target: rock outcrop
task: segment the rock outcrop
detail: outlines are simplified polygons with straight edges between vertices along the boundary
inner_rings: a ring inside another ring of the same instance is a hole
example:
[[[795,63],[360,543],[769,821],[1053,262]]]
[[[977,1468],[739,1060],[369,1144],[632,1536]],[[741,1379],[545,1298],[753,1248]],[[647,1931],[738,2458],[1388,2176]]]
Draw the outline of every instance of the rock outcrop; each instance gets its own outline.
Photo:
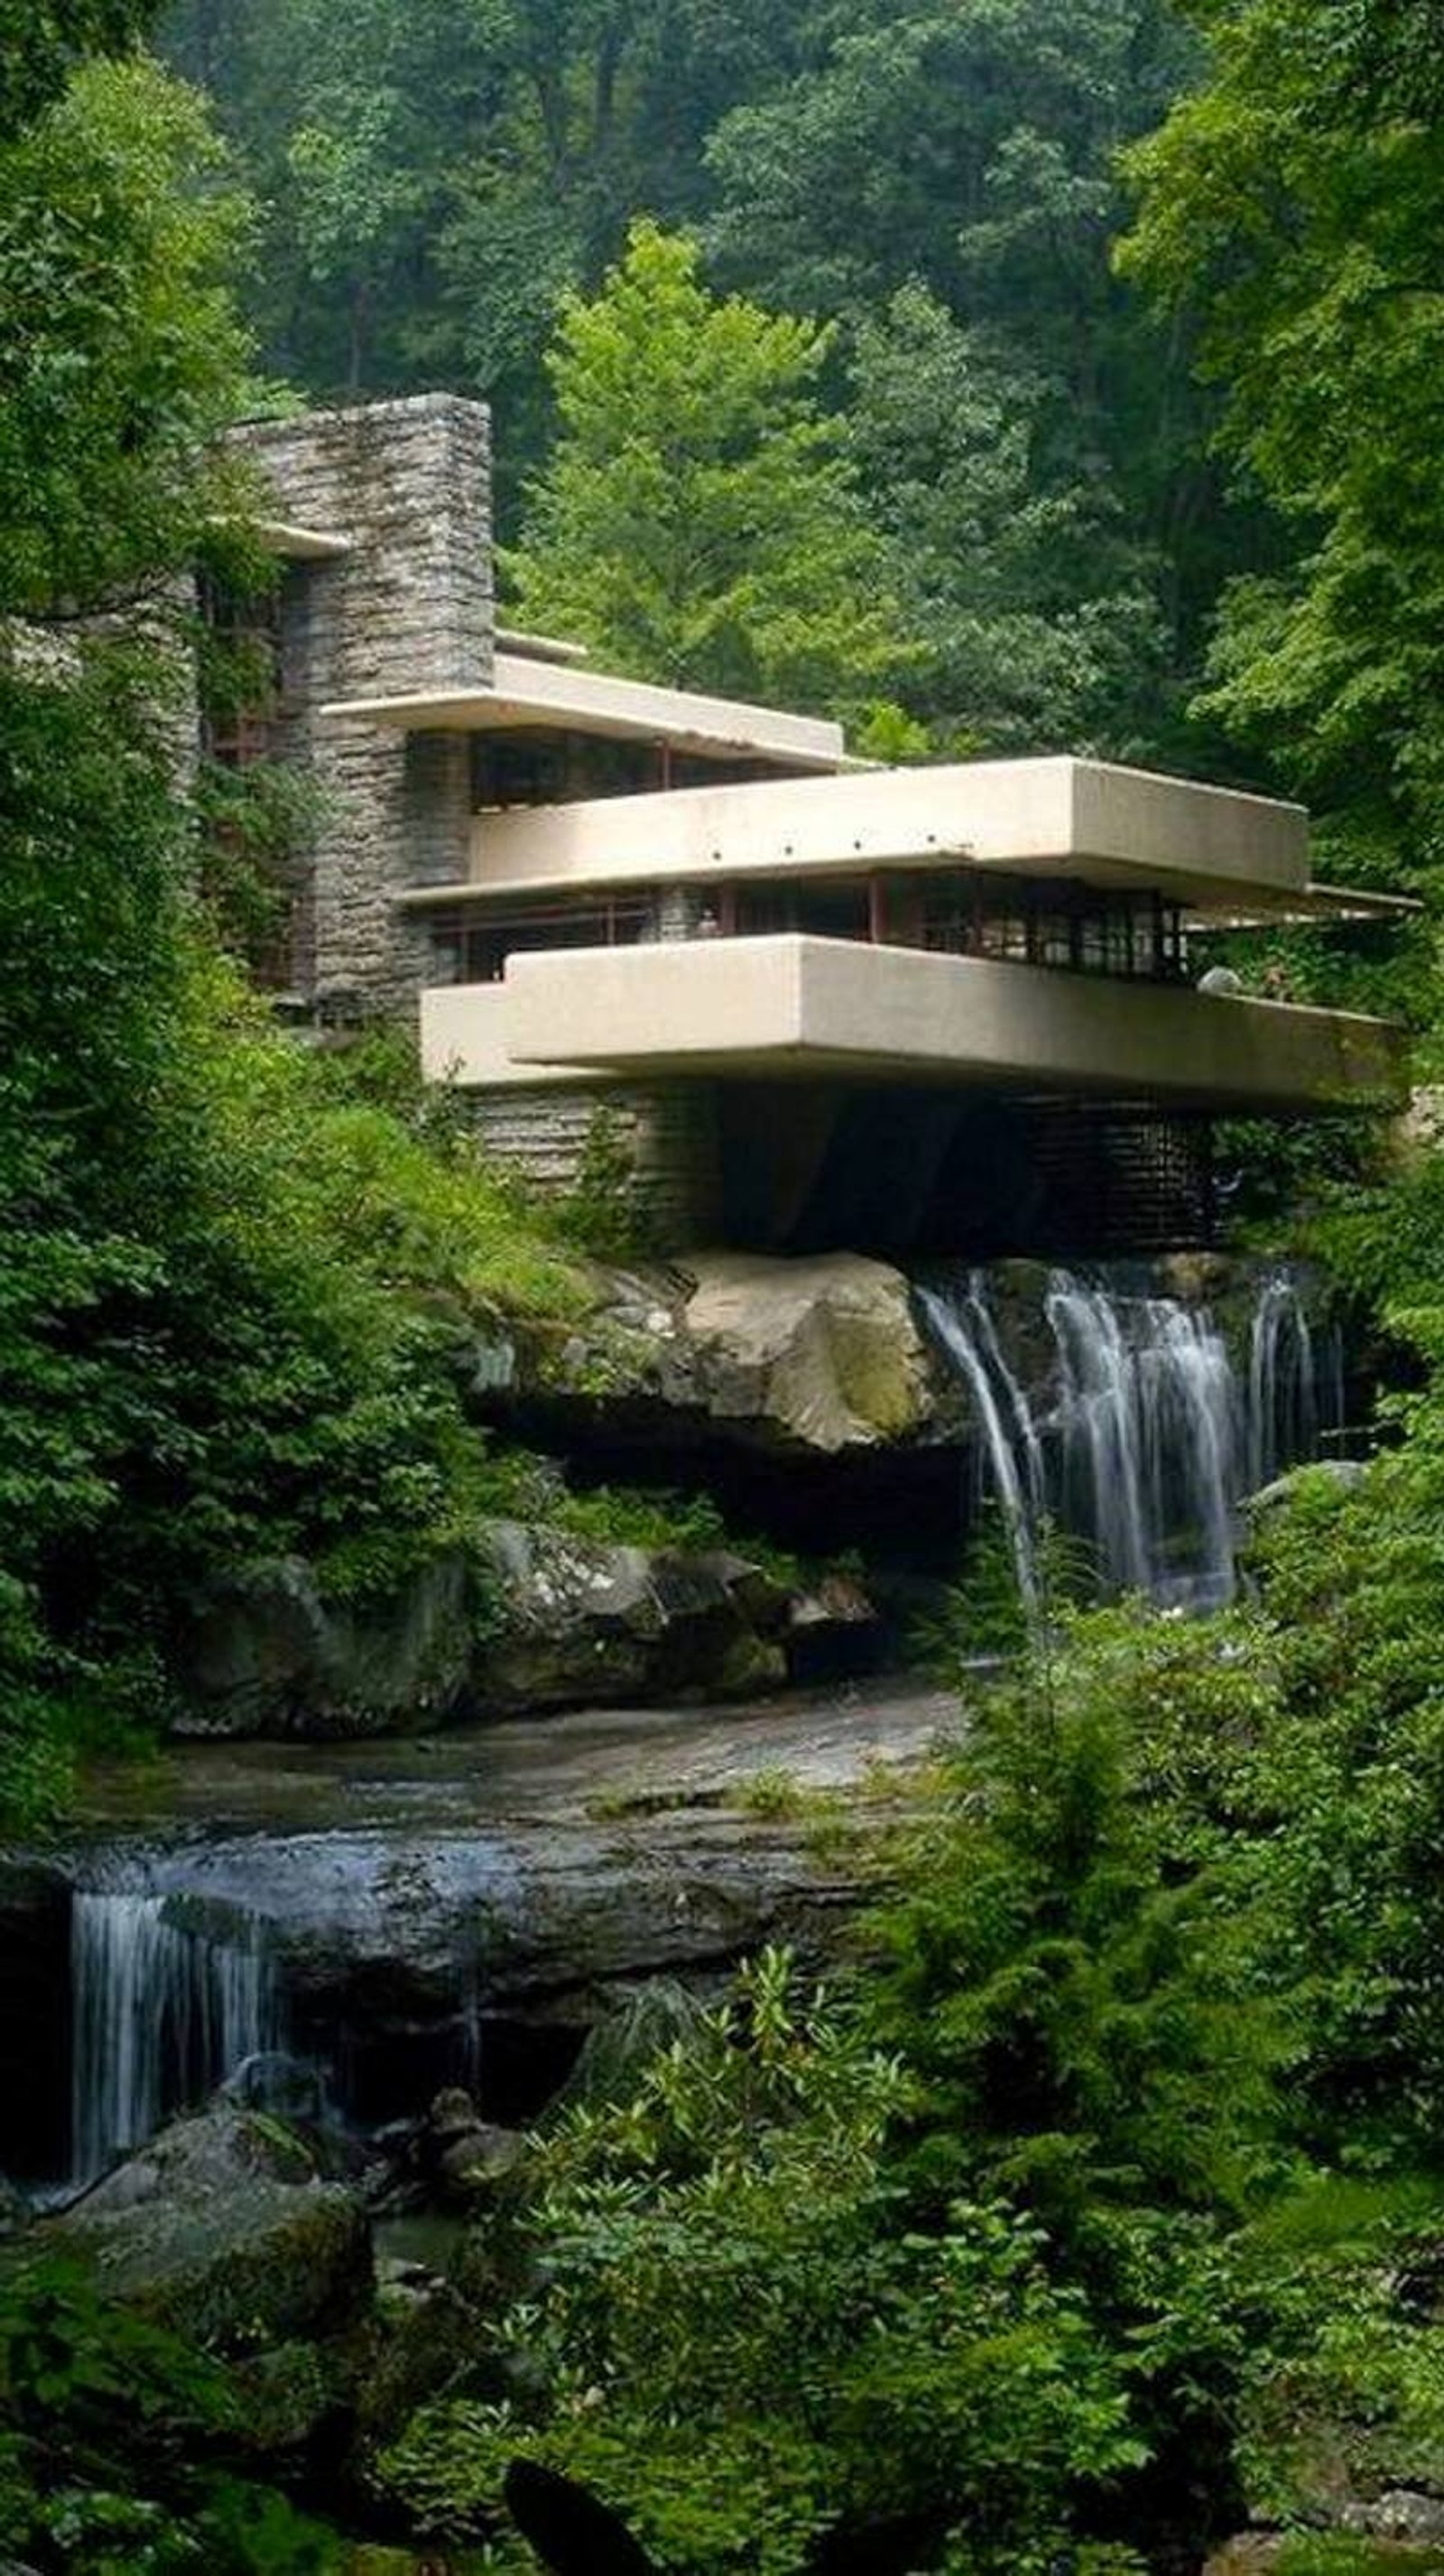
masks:
[[[786,1682],[793,1639],[813,1657],[820,1637],[857,1637],[876,1616],[860,1586],[838,1578],[796,1595],[754,1562],[725,1550],[682,1551],[609,1544],[543,1525],[498,1520],[483,1527],[472,1553],[442,1556],[363,1609],[324,1598],[311,1565],[292,1557],[252,1562],[210,1585],[178,1639],[175,1665],[181,1711],[174,1732],[193,1737],[348,1739],[421,1732],[461,1717],[650,1700],[726,1701]]]
[[[726,1552],[686,1553],[607,1545],[524,1524],[498,1521],[484,1533],[483,1550],[494,1623],[476,1660],[473,1685],[480,1705],[503,1710],[614,1703],[648,1697],[739,1697],[786,1680],[784,1637],[791,1596],[754,1564]]]
[[[784,1260],[732,1251],[690,1255],[686,1270],[598,1273],[598,1302],[584,1322],[561,1339],[508,1342],[504,1336],[478,1341],[466,1364],[468,1382],[481,1403],[620,1428],[648,1420],[665,1442],[718,1438],[775,1454],[829,1455],[953,1437],[958,1423],[957,1389],[935,1360],[918,1325],[906,1276],[885,1262],[845,1253]]]
[[[457,1360],[464,1386],[479,1413],[524,1422],[563,1449],[596,1439],[649,1444],[654,1478],[668,1450],[728,1447],[775,1459],[837,1461],[960,1446],[974,1429],[968,1393],[923,1326],[909,1276],[892,1264],[848,1252],[790,1259],[721,1250],[687,1255],[685,1267],[594,1271],[595,1303],[564,1331],[529,1333],[498,1320],[462,1333]],[[1114,1267],[1127,1292],[1209,1306],[1227,1341],[1244,1352],[1266,1265],[1204,1253],[1182,1253]],[[1059,1353],[1044,1311],[1051,1265],[1021,1257],[988,1264],[987,1291],[1001,1349],[1020,1384],[1040,1399],[1056,1379]]]
[[[464,1557],[453,1551],[419,1568],[384,1598],[361,1607],[324,1598],[314,1570],[305,1560],[290,1556],[246,1562],[212,1583],[193,1605],[176,1641],[175,1666],[182,1713],[174,1731],[183,1734],[237,1736],[302,1734],[320,1739],[375,1735],[443,1722],[460,1710],[468,1697],[474,1654],[475,1583]]]
[[[370,2232],[365,2211],[351,2190],[322,2178],[310,2147],[280,2123],[218,2103],[202,2114],[177,2122],[84,2194],[52,2227],[54,2239],[89,2267],[103,2292],[219,2352],[254,2352],[309,2342],[342,2330],[364,2310],[372,2287]]]

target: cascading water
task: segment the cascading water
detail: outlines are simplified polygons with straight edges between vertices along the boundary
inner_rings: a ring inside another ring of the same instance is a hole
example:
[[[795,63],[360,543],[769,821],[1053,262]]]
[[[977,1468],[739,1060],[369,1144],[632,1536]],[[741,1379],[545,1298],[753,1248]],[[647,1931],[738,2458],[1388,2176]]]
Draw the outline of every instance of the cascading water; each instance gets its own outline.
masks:
[[[924,1314],[971,1396],[1026,1610],[1036,1613],[1040,1596],[1039,1545],[1046,1522],[1087,1541],[1104,1590],[1141,1590],[1163,1603],[1206,1609],[1232,1597],[1238,1503],[1288,1464],[1316,1454],[1321,1435],[1342,1417],[1336,1340],[1329,1336],[1323,1359],[1294,1282],[1281,1272],[1262,1283],[1252,1320],[1246,1366],[1240,1372],[1208,1310],[1167,1297],[1132,1294],[1058,1270],[1049,1278],[1043,1309],[1055,1357],[1047,1395],[1035,1405],[1004,1355],[985,1280],[977,1273],[963,1287],[919,1290]]]
[[[1250,1491],[1259,1491],[1291,1463],[1316,1455],[1322,1441],[1343,1426],[1342,1341],[1336,1328],[1318,1336],[1291,1280],[1281,1273],[1265,1282],[1253,1316],[1248,1376],[1248,1474]]]
[[[1024,1393],[1003,1358],[985,1290],[976,1276],[961,1296],[922,1288],[916,1293],[937,1340],[968,1387],[981,1427],[1014,1564],[1020,1598],[1030,1619],[1038,1610],[1037,1538],[1046,1507],[1041,1450]]]
[[[120,2154],[148,2139],[171,2111],[202,2098],[248,2057],[278,2045],[280,2017],[276,1983],[258,1923],[243,1916],[226,1923],[224,1937],[214,1937],[174,1920],[174,1901],[148,1891],[77,1890],[71,1903],[72,2060],[72,2180],[88,2183]]]

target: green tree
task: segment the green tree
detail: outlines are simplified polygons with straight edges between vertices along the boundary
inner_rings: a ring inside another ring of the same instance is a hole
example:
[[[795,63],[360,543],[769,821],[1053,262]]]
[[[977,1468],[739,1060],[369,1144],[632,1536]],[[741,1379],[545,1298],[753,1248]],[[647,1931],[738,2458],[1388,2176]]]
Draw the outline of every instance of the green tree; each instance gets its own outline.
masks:
[[[922,655],[908,695],[946,748],[1129,752],[1158,739],[1172,680],[1155,561],[1127,532],[1118,493],[1106,475],[1050,483],[1047,425],[1062,392],[1055,379],[1029,365],[995,328],[958,323],[925,285],[915,280],[857,319],[852,336],[848,447],[889,551],[890,578]]]
[[[819,409],[818,381],[829,354],[830,334],[735,298],[716,300],[702,283],[695,244],[641,222],[598,297],[567,302],[551,367],[561,431],[548,467],[530,488],[522,542],[506,561],[522,615],[541,629],[580,636],[627,672],[812,707],[855,707],[884,688],[905,662],[896,605],[882,584],[883,550],[865,515],[838,425]]]
[[[1365,877],[1407,879],[1438,862],[1437,815],[1444,778],[1444,510],[1436,464],[1444,429],[1444,295],[1437,278],[1437,236],[1444,195],[1444,131],[1437,116],[1437,28],[1429,12],[1376,0],[1228,0],[1198,12],[1211,41],[1209,77],[1131,159],[1140,210],[1122,261],[1164,308],[1196,330],[1202,365],[1223,389],[1222,445],[1280,515],[1289,548],[1285,569],[1238,579],[1226,593],[1212,661],[1212,710],[1243,742],[1266,746],[1281,775],[1323,809],[1341,862]]]
[[[861,1],[817,21],[811,59],[801,77],[725,117],[708,147],[720,201],[705,234],[721,275],[776,304],[836,318],[855,345],[866,490],[907,551],[913,534],[934,578],[917,573],[908,600],[934,650],[917,700],[946,723],[962,715],[985,739],[1039,746],[1080,738],[1101,748],[1206,766],[1209,751],[1179,721],[1179,703],[1221,573],[1251,559],[1258,515],[1230,508],[1206,451],[1207,414],[1192,383],[1187,333],[1159,330],[1111,272],[1111,248],[1128,208],[1116,171],[1119,145],[1151,128],[1195,65],[1196,40],[1157,0],[999,0],[951,9],[916,0],[900,11]]]
[[[156,16],[161,0],[4,0],[0,8],[0,141],[9,139],[37,117],[62,92],[72,72],[91,55],[124,55]]]
[[[215,510],[231,502],[230,478],[210,464],[216,430],[240,402],[245,344],[219,284],[237,242],[241,210],[215,179],[200,103],[151,66],[96,64],[79,73],[68,94],[0,153],[0,545],[0,848],[0,1629],[8,1795],[20,1803],[46,1786],[51,1716],[85,1699],[90,1669],[71,1651],[74,1554],[115,1508],[114,1462],[145,1431],[144,1377],[106,1365],[105,1329],[155,1286],[157,1218],[168,1192],[161,1098],[171,1060],[187,835],[172,789],[177,663],[159,637]],[[121,607],[132,621],[124,641],[98,612]]]
[[[195,563],[258,582],[262,560],[241,534],[247,495],[219,434],[251,397],[247,347],[225,281],[247,226],[198,98],[152,62],[93,63],[0,155],[0,1323],[0,1808],[32,1818],[57,1796],[67,1749],[164,1709],[176,1608],[208,1573],[278,1543],[310,1552],[335,1590],[388,1581],[466,1526],[478,1460],[445,1359],[447,1329],[410,1292],[447,1274],[453,1299],[490,1284],[525,1302],[575,1294],[562,1263],[531,1257],[516,1207],[408,1113],[372,1103],[274,1031],[212,957],[184,750],[195,729]]]
[[[1042,2236],[1000,2204],[961,2201],[930,2234],[910,2230],[889,2170],[891,2133],[909,2106],[905,2071],[869,2047],[834,2003],[802,1991],[785,1955],[768,1952],[742,1975],[738,1996],[644,2069],[635,2097],[611,2108],[575,2110],[540,2151],[528,2220],[537,2286],[497,2316],[472,2356],[476,2382],[418,2413],[381,2468],[425,2529],[466,2536],[495,2524],[506,2461],[519,2450],[588,2479],[633,2521],[660,2566],[692,2576],[802,2576],[822,2535],[876,2523],[909,2533],[922,2560],[971,2576],[1038,2576],[1059,2563],[1071,2490],[1138,2460],[1123,2378],[1092,2332],[1080,2296],[1049,2283]],[[505,2352],[525,2358],[526,2382],[512,2402],[485,2402],[486,2381]]]
[[[523,473],[539,461],[550,428],[542,359],[565,292],[595,285],[641,204],[672,220],[699,213],[708,194],[702,143],[718,117],[796,59],[789,19],[757,0],[455,0],[365,0],[341,13],[317,0],[174,0],[163,28],[179,68],[209,89],[267,217],[248,302],[267,358],[316,392],[454,385],[487,395],[496,411],[498,491],[509,512]]]

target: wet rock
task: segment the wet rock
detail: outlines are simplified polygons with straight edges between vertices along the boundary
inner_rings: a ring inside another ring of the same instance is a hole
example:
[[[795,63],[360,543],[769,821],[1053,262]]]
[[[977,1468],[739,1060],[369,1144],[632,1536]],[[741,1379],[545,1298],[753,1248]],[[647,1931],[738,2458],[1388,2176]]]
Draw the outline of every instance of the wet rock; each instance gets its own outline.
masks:
[[[1336,1459],[1315,1461],[1291,1469],[1246,1499],[1241,1507],[1248,1520],[1255,1525],[1275,1517],[1288,1508],[1302,1490],[1330,1487],[1341,1496],[1355,1490],[1367,1476],[1368,1468],[1364,1461]]]
[[[1341,2527],[1348,2532],[1388,2541],[1433,2544],[1444,2544],[1444,2500],[1435,2495],[1408,2489],[1393,2489],[1368,2502],[1356,2502],[1345,2507],[1340,2517]]]
[[[175,1644],[174,1669],[182,1711],[175,1732],[201,1736],[367,1736],[443,1720],[454,1713],[466,1697],[473,1651],[474,1607],[470,1569],[459,1551],[418,1568],[388,1599],[359,1605],[324,1601],[312,1566],[295,1557],[255,1561],[213,1581],[196,1603]]]
[[[253,2351],[330,2334],[359,2314],[371,2292],[370,2225],[352,2192],[318,2179],[308,2147],[276,2120],[222,2106],[174,2124],[50,2223],[54,2240],[89,2265],[102,2291],[218,2351]]]
[[[626,1702],[666,1696],[740,1697],[786,1679],[786,1657],[780,1638],[788,1613],[788,1596],[752,1563],[724,1552],[685,1554],[609,1545],[509,1520],[490,1524],[481,1543],[494,1599],[496,1624],[478,1660],[476,1691],[484,1706],[499,1710]]]
[[[260,2051],[242,2060],[220,2086],[217,2099],[242,2109],[269,2113],[283,2121],[313,2128],[324,2127],[332,2116],[324,2074],[314,2064],[279,2051]]]
[[[707,1714],[692,1707],[582,1711],[361,1744],[194,1744],[171,1762],[168,1813],[155,1817],[153,1786],[121,1773],[110,1782],[111,1818],[98,1851],[92,1833],[68,1865],[81,1882],[149,1888],[198,1927],[244,1918],[259,1929],[294,2057],[324,2065],[345,2120],[367,2131],[398,2124],[370,2153],[404,2158],[420,2105],[463,2075],[491,2119],[525,2126],[566,2079],[588,2028],[659,1975],[714,1994],[741,1958],[772,1940],[791,1944],[811,1971],[835,1948],[839,1920],[876,1882],[863,1843],[820,1844],[804,1801],[763,1813],[751,1791],[759,1773],[834,1794],[861,1784],[881,1765],[919,1759],[958,1715],[950,1694],[895,1683],[877,1690],[807,1693]],[[293,2108],[288,2125],[327,2157],[336,2131]],[[254,2077],[264,2096],[272,2074],[289,2084],[295,2061],[261,2058]],[[396,2206],[388,2177],[373,2176],[384,2206]],[[63,1998],[65,1908],[56,1926]],[[49,2176],[66,2170],[64,2141]]]
[[[527,2143],[518,2131],[484,2120],[470,2094],[458,2087],[446,2088],[433,2100],[419,2143],[419,2163],[443,2205],[466,2208],[484,2197],[520,2163]]]

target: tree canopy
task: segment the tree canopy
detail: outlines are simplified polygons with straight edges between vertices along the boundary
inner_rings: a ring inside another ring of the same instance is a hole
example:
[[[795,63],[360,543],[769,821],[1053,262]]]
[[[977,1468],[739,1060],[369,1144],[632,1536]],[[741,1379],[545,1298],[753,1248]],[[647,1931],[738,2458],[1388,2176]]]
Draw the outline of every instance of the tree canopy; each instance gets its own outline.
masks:
[[[868,523],[839,424],[821,411],[817,386],[832,344],[828,330],[706,291],[694,242],[640,223],[596,299],[568,298],[551,367],[560,430],[546,470],[529,489],[522,542],[505,561],[524,618],[543,631],[577,635],[631,673],[768,700],[826,706],[857,699],[895,674],[905,655],[897,611],[883,584],[884,549]]]
[[[1240,571],[1225,588],[1210,658],[1213,714],[1241,741],[1262,744],[1283,777],[1332,815],[1359,870],[1397,872],[1401,836],[1432,842],[1443,775],[1444,504],[1437,467],[1444,427],[1444,291],[1437,274],[1438,227],[1444,196],[1444,130],[1437,118],[1438,45],[1422,11],[1311,0],[1228,0],[1208,10],[1210,76],[1131,157],[1140,213],[1120,263],[1170,312],[1191,317],[1203,368],[1225,392],[1218,441],[1275,507],[1286,535],[1282,562]]]

